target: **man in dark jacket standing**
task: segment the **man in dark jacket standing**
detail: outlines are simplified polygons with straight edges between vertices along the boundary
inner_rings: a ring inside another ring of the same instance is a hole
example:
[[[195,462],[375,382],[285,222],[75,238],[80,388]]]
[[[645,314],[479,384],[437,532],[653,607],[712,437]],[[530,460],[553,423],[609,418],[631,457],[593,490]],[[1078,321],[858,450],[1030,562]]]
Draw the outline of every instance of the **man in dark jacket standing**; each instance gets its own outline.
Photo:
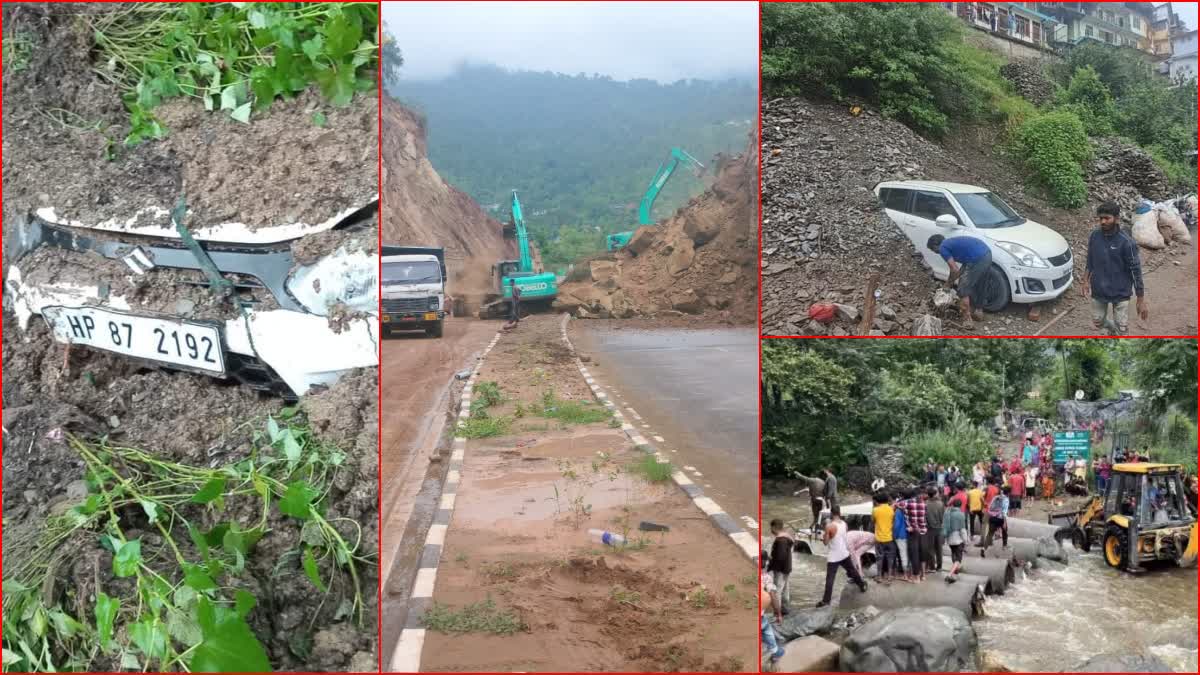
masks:
[[[1136,294],[1136,312],[1145,321],[1148,317],[1138,246],[1130,236],[1120,230],[1118,219],[1120,211],[1119,206],[1112,202],[1106,202],[1098,206],[1099,228],[1092,233],[1088,242],[1086,271],[1081,288],[1083,296],[1092,298],[1093,324],[1098,329],[1102,329],[1108,322],[1107,315],[1111,304],[1113,332],[1125,336],[1128,332],[1128,306],[1131,295]]]
[[[824,493],[823,495],[825,499],[827,507],[831,509],[838,506],[837,481],[830,468],[825,468],[824,471],[825,478]]]

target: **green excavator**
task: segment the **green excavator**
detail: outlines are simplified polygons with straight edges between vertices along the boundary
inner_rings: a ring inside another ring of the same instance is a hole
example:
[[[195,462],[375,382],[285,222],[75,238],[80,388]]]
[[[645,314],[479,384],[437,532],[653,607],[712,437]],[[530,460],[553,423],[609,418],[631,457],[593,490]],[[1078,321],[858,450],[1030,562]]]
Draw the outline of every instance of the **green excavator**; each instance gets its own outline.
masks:
[[[682,149],[676,147],[671,149],[669,157],[661,165],[647,187],[639,206],[639,227],[656,224],[651,215],[651,209],[661,190],[682,162],[694,166],[697,177],[702,176],[705,169],[704,165]],[[606,246],[609,251],[617,250],[623,248],[633,235],[633,231],[611,234],[606,237]]]
[[[519,291],[522,305],[542,306],[551,303],[557,295],[557,278],[553,272],[535,270],[531,253],[529,239],[517,191],[513,189],[511,200],[511,220],[504,225],[503,233],[506,239],[517,238],[519,259],[500,261],[491,266],[492,290],[485,299],[479,313],[480,318],[500,318],[506,315],[514,282]]]

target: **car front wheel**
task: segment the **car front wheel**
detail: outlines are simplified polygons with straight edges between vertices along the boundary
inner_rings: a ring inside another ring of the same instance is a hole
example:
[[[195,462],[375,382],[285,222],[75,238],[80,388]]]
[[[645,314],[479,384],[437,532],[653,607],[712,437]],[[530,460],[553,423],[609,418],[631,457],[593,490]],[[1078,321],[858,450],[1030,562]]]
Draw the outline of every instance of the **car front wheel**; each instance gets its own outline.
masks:
[[[993,313],[1003,310],[1011,300],[1011,291],[1007,277],[998,265],[993,264],[986,277],[982,280],[977,294],[979,301],[976,306],[985,311]]]

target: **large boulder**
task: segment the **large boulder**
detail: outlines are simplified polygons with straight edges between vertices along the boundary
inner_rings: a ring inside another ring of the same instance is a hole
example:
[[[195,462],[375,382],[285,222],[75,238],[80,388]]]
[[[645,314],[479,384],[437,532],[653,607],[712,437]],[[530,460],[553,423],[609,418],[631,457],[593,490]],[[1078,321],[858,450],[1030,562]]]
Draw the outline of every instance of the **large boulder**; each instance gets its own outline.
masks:
[[[589,263],[590,270],[590,277],[593,282],[604,288],[615,288],[618,284],[620,269],[616,262],[607,260],[594,260]]]
[[[721,223],[717,218],[715,212],[706,210],[694,209],[686,214],[683,226],[684,233],[693,241],[695,246],[702,246],[713,239],[720,233]]]
[[[772,627],[780,638],[786,641],[820,633],[828,632],[833,623],[834,617],[832,605],[821,608],[800,610],[793,610],[779,623],[772,623]]]
[[[1096,656],[1077,666],[1069,672],[1174,672],[1167,664],[1157,657],[1152,655],[1132,654],[1124,654],[1120,655],[1102,655]]]
[[[680,275],[690,267],[695,257],[695,252],[693,244],[691,240],[685,237],[680,237],[672,242],[672,252],[668,258],[667,263],[669,273],[675,276]]]
[[[672,308],[678,311],[689,314],[699,314],[703,309],[704,304],[702,299],[693,289],[689,288],[682,291],[678,291],[671,294],[670,299]]]
[[[815,636],[807,636],[787,643],[784,647],[786,652],[780,659],[777,665],[777,672],[829,672],[838,670],[839,646],[831,641]]]
[[[839,667],[844,672],[951,672],[976,670],[976,634],[969,620],[959,611],[946,607],[930,608],[906,608],[886,611],[851,634],[842,646],[839,657]]]
[[[650,248],[657,240],[658,236],[658,232],[654,225],[638,228],[627,243],[625,250],[635,255],[640,255]]]

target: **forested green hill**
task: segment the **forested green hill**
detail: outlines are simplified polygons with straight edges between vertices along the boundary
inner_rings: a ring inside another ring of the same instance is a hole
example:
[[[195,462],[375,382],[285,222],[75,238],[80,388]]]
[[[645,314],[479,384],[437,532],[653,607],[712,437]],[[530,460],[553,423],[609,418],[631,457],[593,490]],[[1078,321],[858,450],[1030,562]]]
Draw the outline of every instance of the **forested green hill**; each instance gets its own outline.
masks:
[[[560,265],[603,247],[603,234],[635,228],[637,205],[648,183],[673,146],[681,147],[707,165],[717,152],[742,153],[757,116],[757,84],[752,81],[685,81],[664,85],[648,80],[619,82],[600,75],[567,75],[544,72],[511,72],[495,67],[469,66],[440,81],[398,81],[389,91],[396,99],[427,116],[430,161],[446,180],[464,191],[502,220],[507,218],[510,191],[517,188],[534,238],[540,243],[546,265]],[[698,180],[690,171],[678,171],[656,202],[653,216],[659,221],[704,189],[711,175]]]

